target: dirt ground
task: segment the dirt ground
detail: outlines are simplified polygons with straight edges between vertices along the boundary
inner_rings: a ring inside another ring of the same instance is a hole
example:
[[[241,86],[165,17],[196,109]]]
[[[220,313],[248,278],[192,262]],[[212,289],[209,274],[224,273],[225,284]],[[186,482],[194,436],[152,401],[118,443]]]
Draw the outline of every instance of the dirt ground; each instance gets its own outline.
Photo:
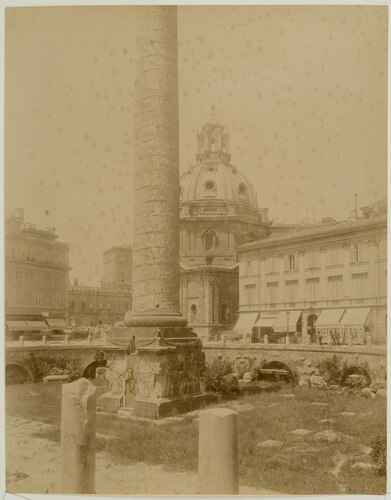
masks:
[[[46,439],[32,436],[33,434],[51,426],[43,423],[14,417],[7,417],[6,469],[7,473],[7,491],[13,493],[57,493],[60,474],[60,445]],[[196,494],[198,486],[197,474],[188,472],[174,472],[165,470],[163,466],[148,465],[143,463],[131,464],[126,466],[114,462],[110,454],[103,452],[97,452],[96,459],[96,493],[101,494]],[[241,486],[240,495],[278,494],[269,490],[257,490],[251,487]]]

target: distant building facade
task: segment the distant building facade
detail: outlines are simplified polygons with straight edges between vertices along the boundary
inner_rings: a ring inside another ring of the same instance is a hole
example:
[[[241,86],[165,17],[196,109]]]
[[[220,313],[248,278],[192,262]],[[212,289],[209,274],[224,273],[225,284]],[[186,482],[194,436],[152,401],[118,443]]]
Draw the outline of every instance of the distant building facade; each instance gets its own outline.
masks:
[[[54,229],[39,229],[35,225],[24,223],[24,209],[18,208],[12,216],[6,218],[5,237],[5,305],[6,320],[32,320],[44,317],[64,320],[68,319],[68,306],[69,300],[68,293],[69,271],[69,245],[59,241]]]
[[[102,287],[117,288],[131,289],[132,279],[132,247],[128,245],[124,245],[120,246],[115,246],[107,250],[103,254],[103,274],[101,282]]]
[[[181,268],[180,305],[182,314],[187,318],[189,325],[202,337],[208,337],[223,330],[232,328],[236,320],[239,303],[239,277],[236,250],[240,244],[261,239],[270,234],[271,223],[268,219],[267,209],[259,209],[255,191],[250,183],[231,162],[231,156],[229,152],[229,135],[221,124],[207,122],[198,135],[198,152],[196,156],[196,164],[180,177],[180,262]]]
[[[85,286],[76,284],[69,287],[69,314],[72,325],[79,326],[94,326],[98,324],[106,324],[113,325],[117,322],[123,320],[126,312],[131,309],[131,290],[122,288],[97,287]]]
[[[321,224],[298,228],[271,236],[257,242],[242,245],[238,250],[239,266],[239,319],[234,329],[250,332],[270,328],[273,323],[277,332],[290,331],[302,336],[319,335],[326,337],[335,331],[342,332],[351,331],[358,335],[354,343],[363,343],[369,334],[376,343],[386,343],[387,305],[387,227],[386,202],[368,207],[363,207],[361,216],[356,212],[347,220],[339,222],[327,217]]]

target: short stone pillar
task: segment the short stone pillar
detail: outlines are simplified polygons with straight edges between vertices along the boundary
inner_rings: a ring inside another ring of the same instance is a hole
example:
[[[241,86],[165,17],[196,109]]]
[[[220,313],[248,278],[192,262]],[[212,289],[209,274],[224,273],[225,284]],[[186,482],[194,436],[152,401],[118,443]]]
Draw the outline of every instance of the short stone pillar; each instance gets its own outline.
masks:
[[[207,495],[212,494],[221,494],[230,495],[239,493],[239,471],[238,448],[238,414],[231,410],[223,408],[216,408],[200,412],[199,421],[199,464],[198,468],[199,480],[199,494]]]
[[[47,341],[47,337],[48,336],[44,335],[42,337],[42,344],[45,345],[46,345]]]
[[[353,337],[352,333],[349,332],[347,336],[347,344],[348,346],[352,346],[353,344]]]
[[[366,339],[366,343],[368,347],[372,347],[372,336],[370,335],[368,335]]]
[[[285,337],[285,343],[288,345],[290,342],[289,335],[288,333]]]
[[[83,378],[71,383],[62,385],[61,426],[61,479],[60,492],[70,494],[95,494],[95,464],[96,442],[96,405],[95,386],[88,380]]]
[[[66,334],[64,339],[65,345],[69,345],[69,336],[67,335]]]
[[[20,336],[19,337],[19,345],[23,346],[24,344],[24,336],[22,335]]]
[[[92,335],[90,334],[89,333],[88,340],[89,345],[92,345]]]
[[[264,344],[268,344],[269,342],[269,338],[267,334],[265,334],[264,337]]]

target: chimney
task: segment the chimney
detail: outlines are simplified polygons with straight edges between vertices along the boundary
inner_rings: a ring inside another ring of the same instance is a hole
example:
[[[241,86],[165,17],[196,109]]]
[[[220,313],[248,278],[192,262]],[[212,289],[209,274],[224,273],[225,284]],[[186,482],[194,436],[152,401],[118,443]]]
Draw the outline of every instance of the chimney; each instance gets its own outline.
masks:
[[[16,208],[14,213],[14,217],[18,220],[22,221],[23,223],[24,219],[24,209],[22,208]]]

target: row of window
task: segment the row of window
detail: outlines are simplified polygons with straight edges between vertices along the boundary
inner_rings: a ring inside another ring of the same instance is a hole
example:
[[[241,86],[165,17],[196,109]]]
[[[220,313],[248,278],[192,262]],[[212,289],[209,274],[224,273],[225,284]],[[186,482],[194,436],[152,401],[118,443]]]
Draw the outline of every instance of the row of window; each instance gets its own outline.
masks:
[[[46,272],[40,271],[27,271],[15,270],[10,276],[6,275],[8,280],[13,278],[14,282],[13,287],[17,289],[22,289],[27,288],[39,290],[42,289],[50,289],[63,290],[65,286],[65,275],[61,273]]]
[[[67,252],[63,249],[32,245],[15,244],[13,245],[7,246],[6,253],[7,258],[18,259],[44,263],[49,263],[59,265],[63,265],[67,264]]]
[[[342,275],[337,275],[327,277],[327,295],[329,299],[334,300],[342,298],[344,291],[344,281]],[[357,298],[362,298],[367,295],[368,277],[368,273],[352,274],[353,296]],[[298,280],[287,280],[285,283],[285,292],[279,300],[293,303],[299,300],[298,294],[299,290],[299,284]],[[320,297],[320,278],[307,278],[305,282],[306,291],[305,295],[309,301],[317,301]],[[266,285],[266,302],[270,304],[276,304],[279,299],[279,282],[268,282]],[[245,293],[245,299],[248,304],[254,304],[256,299],[255,294],[256,284],[247,284],[244,289]]]
[[[93,311],[97,310],[104,311],[102,310],[112,311],[125,312],[131,309],[131,305],[125,302],[123,303],[118,303],[114,304],[110,303],[104,303],[106,304],[101,303],[97,304],[93,302],[89,302],[88,304],[84,301],[79,302],[71,301],[70,306],[70,311],[82,311],[80,312],[89,311]]]
[[[8,305],[13,306],[31,306],[54,307],[64,307],[64,303],[65,299],[64,294],[60,292],[50,293],[45,292],[41,291],[21,290],[17,290],[7,295],[7,301]]]
[[[344,256],[346,251],[339,247],[331,247],[326,250],[325,266],[339,265],[344,263]],[[350,258],[350,263],[365,262],[368,258],[368,250],[365,245],[357,244],[349,246]],[[321,257],[319,251],[311,251],[305,253],[304,260],[304,268],[315,268],[321,266]],[[297,253],[293,253],[284,256],[284,271],[294,271],[299,270],[299,259]],[[266,259],[265,264],[265,273],[276,273],[281,271],[281,259],[277,256],[271,256]],[[242,275],[249,275],[257,273],[257,267],[258,261],[253,260],[242,262]]]

